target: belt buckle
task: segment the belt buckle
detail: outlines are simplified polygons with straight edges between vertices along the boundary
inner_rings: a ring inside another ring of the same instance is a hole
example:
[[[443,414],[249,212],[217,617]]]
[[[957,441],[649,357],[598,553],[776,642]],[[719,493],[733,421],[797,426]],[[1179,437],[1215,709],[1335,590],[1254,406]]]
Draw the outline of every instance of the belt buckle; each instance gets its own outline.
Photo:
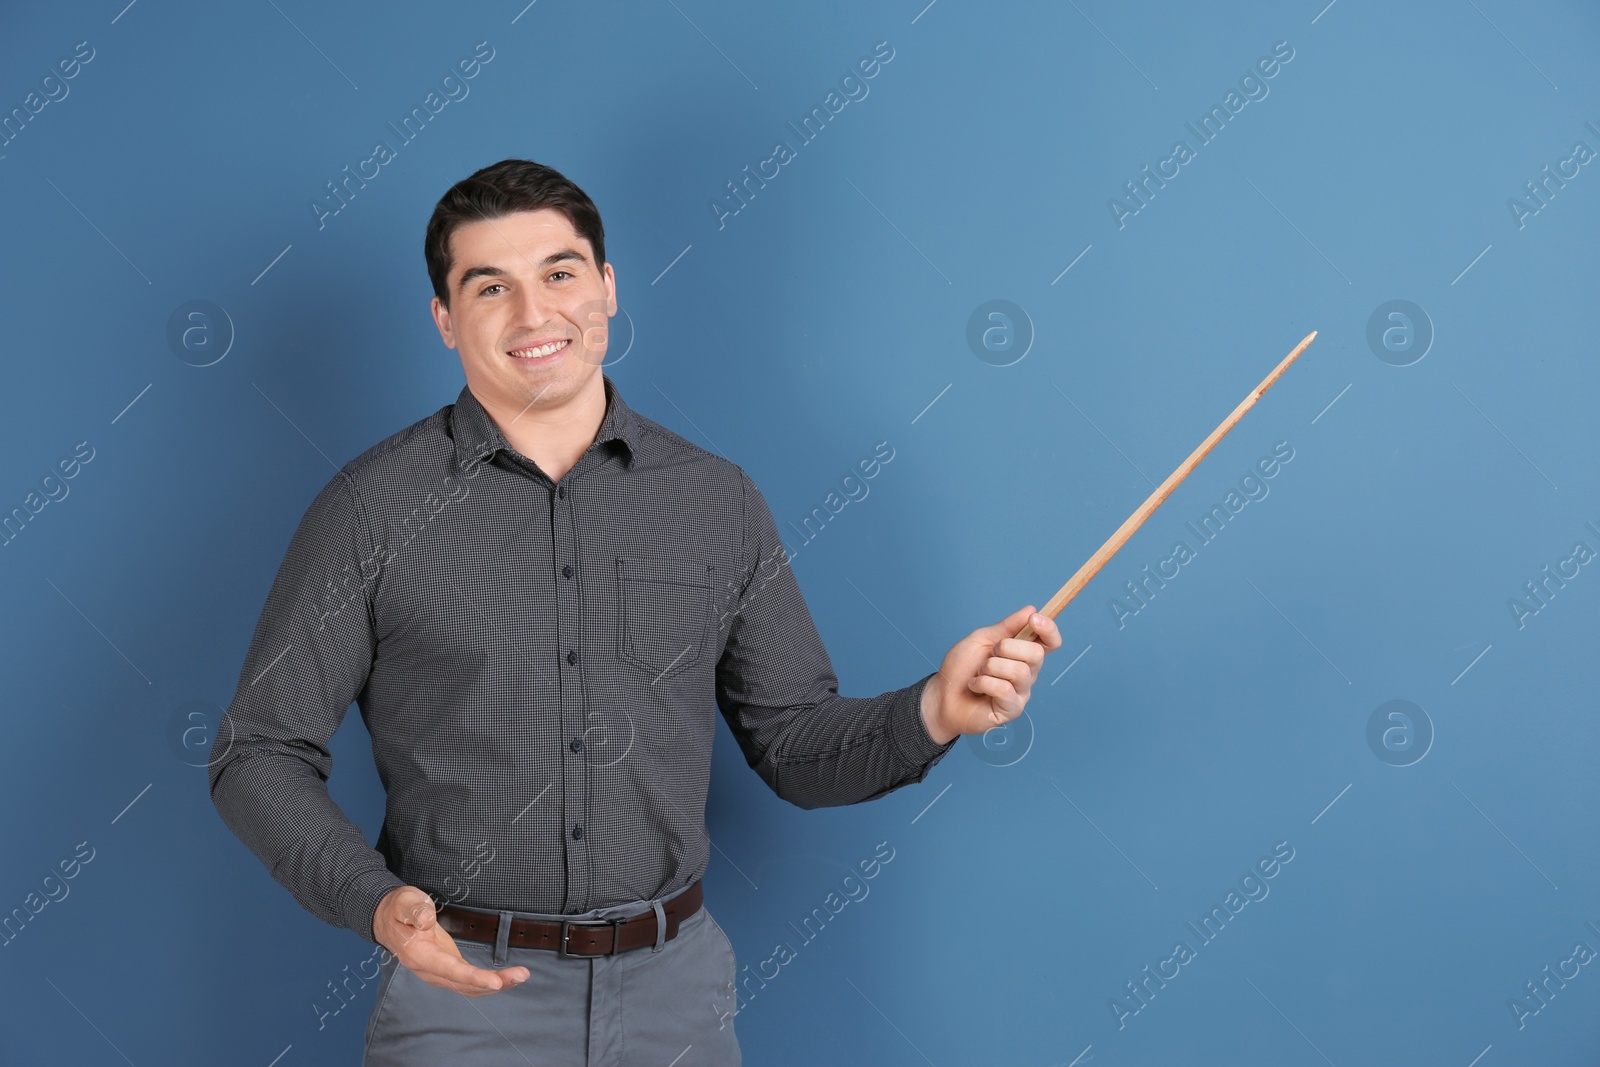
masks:
[[[565,958],[580,958],[591,959],[604,953],[590,954],[569,952],[568,940],[573,926],[592,928],[598,926],[611,926],[613,930],[613,941],[611,953],[616,955],[620,950],[620,928],[626,918],[613,918],[604,920],[582,920],[576,921],[564,919],[560,921],[560,935],[557,948],[558,956]]]

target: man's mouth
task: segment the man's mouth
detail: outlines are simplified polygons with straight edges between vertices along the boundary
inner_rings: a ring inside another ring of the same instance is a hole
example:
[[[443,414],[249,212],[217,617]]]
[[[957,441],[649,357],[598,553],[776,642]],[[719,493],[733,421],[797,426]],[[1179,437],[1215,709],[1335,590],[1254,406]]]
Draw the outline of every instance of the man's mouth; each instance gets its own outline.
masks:
[[[508,351],[508,355],[524,361],[534,362],[552,357],[569,346],[569,339],[563,339],[525,347]]]

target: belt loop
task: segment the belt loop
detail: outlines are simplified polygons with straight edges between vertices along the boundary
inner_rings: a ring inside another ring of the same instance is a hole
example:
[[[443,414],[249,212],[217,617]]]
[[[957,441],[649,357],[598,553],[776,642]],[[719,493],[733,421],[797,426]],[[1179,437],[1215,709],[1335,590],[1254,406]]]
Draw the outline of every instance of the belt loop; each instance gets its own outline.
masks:
[[[494,964],[498,967],[504,967],[509,960],[508,947],[512,918],[512,911],[499,911],[498,916],[497,932],[493,957]]]
[[[662,902],[652,899],[651,904],[655,915],[657,928],[656,940],[651,952],[659,952],[666,940],[666,918]]]

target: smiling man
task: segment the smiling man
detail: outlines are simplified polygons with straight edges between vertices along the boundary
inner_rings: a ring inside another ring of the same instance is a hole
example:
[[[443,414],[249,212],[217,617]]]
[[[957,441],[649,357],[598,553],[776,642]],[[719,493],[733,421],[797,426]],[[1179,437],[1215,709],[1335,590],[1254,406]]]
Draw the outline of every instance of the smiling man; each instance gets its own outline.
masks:
[[[934,673],[878,697],[843,697],[764,500],[745,471],[629,408],[603,367],[617,291],[598,212],[588,196],[552,168],[507,159],[458,182],[437,204],[424,239],[434,319],[445,345],[458,352],[467,382],[455,401],[352,458],[310,503],[271,587],[211,758],[211,795],[224,821],[306,909],[387,949],[366,1039],[366,1067],[523,1062],[651,1067],[737,1064],[733,947],[701,901],[709,844],[703,817],[718,710],[749,764],[779,796],[803,808],[859,803],[922,780],[961,734],[984,732],[1021,714],[1046,653],[1062,643],[1055,623],[1029,606],[961,638]],[[375,848],[328,797],[329,742],[352,702],[359,704],[388,799]],[[1031,619],[1036,640],[1012,638]]]

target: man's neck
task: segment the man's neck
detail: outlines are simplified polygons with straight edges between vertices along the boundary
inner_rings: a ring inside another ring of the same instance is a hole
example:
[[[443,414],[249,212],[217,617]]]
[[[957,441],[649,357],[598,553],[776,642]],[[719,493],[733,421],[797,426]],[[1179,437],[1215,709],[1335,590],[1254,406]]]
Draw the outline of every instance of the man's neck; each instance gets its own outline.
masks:
[[[554,481],[558,482],[577,462],[595,439],[606,414],[606,397],[602,377],[597,373],[583,389],[558,408],[543,410],[536,404],[517,410],[511,410],[479,400],[514,449],[531,460]]]

